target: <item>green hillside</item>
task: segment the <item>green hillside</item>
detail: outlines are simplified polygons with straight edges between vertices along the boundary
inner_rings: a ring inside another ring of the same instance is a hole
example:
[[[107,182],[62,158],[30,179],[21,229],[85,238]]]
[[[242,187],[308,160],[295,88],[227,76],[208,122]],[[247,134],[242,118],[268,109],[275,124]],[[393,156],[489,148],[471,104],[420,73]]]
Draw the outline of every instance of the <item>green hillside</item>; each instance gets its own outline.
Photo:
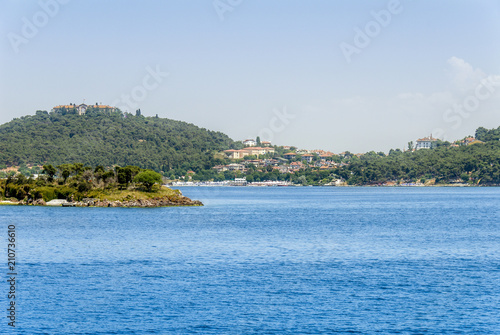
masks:
[[[78,162],[91,166],[134,165],[158,171],[183,170],[191,169],[196,171],[210,168],[219,162],[214,157],[214,153],[234,147],[234,142],[225,134],[204,129],[188,123],[161,118],[137,116],[120,112],[93,112],[81,116],[71,113],[37,111],[35,115],[18,118],[0,126],[0,165],[17,166],[27,164],[50,164],[57,165]]]

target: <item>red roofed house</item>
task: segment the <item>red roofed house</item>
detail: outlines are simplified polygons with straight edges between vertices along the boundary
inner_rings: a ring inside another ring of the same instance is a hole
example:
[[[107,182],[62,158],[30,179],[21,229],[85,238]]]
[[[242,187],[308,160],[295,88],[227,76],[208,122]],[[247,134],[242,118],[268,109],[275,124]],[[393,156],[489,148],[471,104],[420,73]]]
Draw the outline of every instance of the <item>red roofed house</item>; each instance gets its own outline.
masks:
[[[309,163],[313,161],[314,155],[310,154],[304,154],[306,155],[302,155],[302,158],[308,162],[309,162]]]
[[[275,149],[271,147],[249,147],[239,150],[229,150],[223,151],[232,159],[240,159],[245,157],[246,156],[253,155],[258,157],[260,155],[264,155],[267,153],[274,153]]]
[[[223,152],[230,157],[228,158],[235,159],[239,159],[249,155],[249,154],[247,151],[243,150],[227,150]]]
[[[416,141],[416,145],[415,149],[417,150],[422,149],[428,149],[432,148],[433,143],[437,141],[437,139],[432,137],[432,133],[429,137],[424,137],[426,138],[419,139]]]

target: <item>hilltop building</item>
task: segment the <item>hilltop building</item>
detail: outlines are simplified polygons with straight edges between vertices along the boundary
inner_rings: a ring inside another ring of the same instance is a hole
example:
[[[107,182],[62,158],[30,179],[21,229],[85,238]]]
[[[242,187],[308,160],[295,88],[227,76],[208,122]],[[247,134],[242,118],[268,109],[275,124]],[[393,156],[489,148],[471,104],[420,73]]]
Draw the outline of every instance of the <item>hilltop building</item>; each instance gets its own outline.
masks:
[[[66,105],[62,105],[56,106],[52,108],[52,112],[58,112],[66,110],[66,111],[73,110],[73,109],[77,111],[78,115],[85,115],[88,109],[91,108],[94,110],[105,112],[113,112],[117,111],[117,108],[112,106],[95,104],[96,105],[88,105],[82,103],[82,104],[78,105],[78,106],[74,104]]]
[[[257,142],[255,140],[251,139],[247,139],[243,141],[243,145],[245,146],[252,147],[256,146]]]
[[[415,149],[417,150],[422,149],[428,149],[432,148],[433,144],[433,143],[437,141],[437,139],[432,137],[432,133],[429,137],[422,138],[417,140]]]
[[[223,151],[232,159],[240,159],[246,157],[244,156],[254,155],[258,157],[261,155],[264,155],[268,153],[274,153],[275,149],[271,147],[249,147],[239,150],[229,150]]]

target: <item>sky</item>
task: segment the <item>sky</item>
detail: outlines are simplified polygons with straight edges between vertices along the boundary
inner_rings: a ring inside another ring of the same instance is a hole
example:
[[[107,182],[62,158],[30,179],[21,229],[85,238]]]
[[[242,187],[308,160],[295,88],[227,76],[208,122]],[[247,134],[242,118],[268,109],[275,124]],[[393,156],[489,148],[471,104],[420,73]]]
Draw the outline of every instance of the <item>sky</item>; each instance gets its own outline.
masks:
[[[292,145],[300,148],[358,152],[379,151],[407,147],[407,143],[429,135],[450,141],[474,134],[476,127],[497,128],[500,123],[500,1],[415,0],[363,1],[317,0],[167,0],[163,1],[93,0],[44,0],[36,1],[0,0],[0,123],[62,104],[99,103],[116,106],[131,113],[140,108],[143,115],[164,117],[196,124],[201,127],[226,133],[235,140],[260,137],[279,145]]]

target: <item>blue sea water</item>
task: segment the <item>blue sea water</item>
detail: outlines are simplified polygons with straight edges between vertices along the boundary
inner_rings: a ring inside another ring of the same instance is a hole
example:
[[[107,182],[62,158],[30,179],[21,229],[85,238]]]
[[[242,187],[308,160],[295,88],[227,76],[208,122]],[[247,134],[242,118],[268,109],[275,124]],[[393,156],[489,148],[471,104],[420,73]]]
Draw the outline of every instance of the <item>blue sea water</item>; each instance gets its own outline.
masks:
[[[92,208],[0,207],[4,251],[7,247],[7,224],[16,225],[17,248],[16,329],[7,326],[7,282],[0,286],[1,333],[28,334],[500,334],[500,188],[279,188],[183,188],[184,195],[204,201],[206,207],[144,209]],[[7,278],[6,255],[2,264],[3,278]]]

